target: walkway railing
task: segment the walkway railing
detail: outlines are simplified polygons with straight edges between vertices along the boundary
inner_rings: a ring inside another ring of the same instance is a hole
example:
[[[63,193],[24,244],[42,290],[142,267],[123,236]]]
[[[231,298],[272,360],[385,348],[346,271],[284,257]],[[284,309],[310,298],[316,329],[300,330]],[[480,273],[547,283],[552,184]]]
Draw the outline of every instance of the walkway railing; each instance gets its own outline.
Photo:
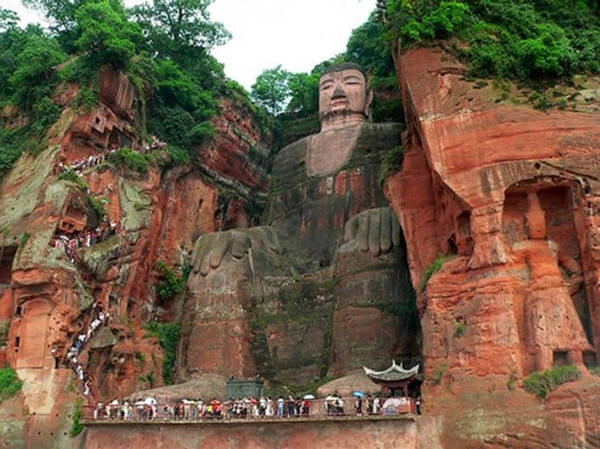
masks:
[[[224,403],[216,407],[199,407],[193,401],[172,403],[140,403],[132,404],[126,403],[118,405],[84,406],[82,410],[82,418],[89,420],[108,421],[123,423],[132,422],[143,422],[186,421],[193,422],[219,420],[296,420],[306,418],[345,418],[353,416],[378,416],[407,414],[416,412],[415,401],[411,398],[405,398],[401,404],[384,408],[382,403],[379,408],[374,410],[372,406],[359,412],[355,409],[357,403],[353,399],[344,399],[344,407],[337,406],[331,401],[321,399],[284,404],[282,409],[278,408],[277,402],[273,400],[273,408],[267,407],[264,411],[256,404],[237,401]]]

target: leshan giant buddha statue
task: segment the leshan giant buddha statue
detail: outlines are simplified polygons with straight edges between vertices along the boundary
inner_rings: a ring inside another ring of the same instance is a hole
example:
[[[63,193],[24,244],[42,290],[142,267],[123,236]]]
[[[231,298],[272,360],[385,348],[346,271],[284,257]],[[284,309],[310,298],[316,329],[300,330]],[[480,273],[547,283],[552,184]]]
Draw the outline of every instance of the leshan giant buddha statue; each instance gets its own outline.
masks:
[[[322,131],[284,147],[275,158],[269,194],[268,225],[208,234],[197,239],[193,257],[193,269],[188,282],[189,294],[185,304],[179,372],[184,379],[190,371],[249,377],[259,373],[286,382],[303,383],[328,374],[339,376],[362,366],[387,366],[391,358],[415,354],[414,306],[410,289],[404,244],[397,219],[388,207],[380,186],[380,162],[385,153],[400,144],[401,126],[392,123],[374,124],[367,121],[371,95],[365,73],[356,64],[342,64],[329,68],[320,79],[319,112]]]

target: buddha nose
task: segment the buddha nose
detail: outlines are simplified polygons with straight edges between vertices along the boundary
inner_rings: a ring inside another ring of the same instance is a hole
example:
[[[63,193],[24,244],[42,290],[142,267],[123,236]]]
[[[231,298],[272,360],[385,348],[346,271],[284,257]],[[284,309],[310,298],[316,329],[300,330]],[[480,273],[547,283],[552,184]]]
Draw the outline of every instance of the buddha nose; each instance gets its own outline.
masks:
[[[342,98],[346,97],[345,92],[340,86],[336,86],[332,96],[332,99],[338,98]]]

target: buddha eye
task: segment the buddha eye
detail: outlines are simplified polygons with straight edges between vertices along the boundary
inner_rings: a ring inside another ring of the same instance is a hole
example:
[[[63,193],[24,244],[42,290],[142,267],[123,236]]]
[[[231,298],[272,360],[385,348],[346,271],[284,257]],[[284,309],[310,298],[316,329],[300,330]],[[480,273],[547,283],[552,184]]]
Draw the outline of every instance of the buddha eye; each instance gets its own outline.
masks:
[[[332,88],[334,84],[333,82],[325,82],[321,84],[320,89],[320,90],[324,91],[328,90]]]

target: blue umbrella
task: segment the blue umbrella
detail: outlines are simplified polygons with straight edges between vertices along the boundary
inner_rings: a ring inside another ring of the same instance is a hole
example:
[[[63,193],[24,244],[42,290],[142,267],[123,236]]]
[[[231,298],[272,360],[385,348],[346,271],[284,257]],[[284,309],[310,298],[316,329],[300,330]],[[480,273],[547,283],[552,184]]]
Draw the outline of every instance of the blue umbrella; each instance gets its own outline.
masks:
[[[363,398],[365,395],[365,393],[361,391],[354,391],[352,394],[353,396]]]

